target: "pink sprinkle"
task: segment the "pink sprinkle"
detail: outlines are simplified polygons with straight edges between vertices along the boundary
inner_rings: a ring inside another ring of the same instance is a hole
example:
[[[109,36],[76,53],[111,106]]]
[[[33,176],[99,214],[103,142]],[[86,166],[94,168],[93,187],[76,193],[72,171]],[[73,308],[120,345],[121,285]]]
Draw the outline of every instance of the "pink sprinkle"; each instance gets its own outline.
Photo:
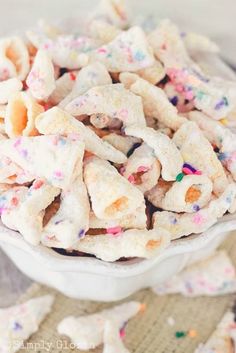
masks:
[[[128,177],[128,181],[132,184],[135,184],[135,179],[133,175],[132,174]]]
[[[121,233],[122,232],[122,228],[119,226],[115,226],[117,227],[111,227],[106,229],[108,235],[109,234],[116,235]]]
[[[235,273],[235,269],[231,267],[226,267],[224,272],[228,274],[234,274]]]
[[[138,173],[142,172],[146,172],[150,170],[150,168],[146,166],[139,166],[137,170]]]
[[[192,170],[186,167],[183,167],[182,169],[183,173],[186,173],[184,174],[189,175],[194,174]]]
[[[44,181],[42,180],[36,180],[33,184],[33,189],[37,190],[37,189],[41,188],[41,187],[44,183]]]
[[[121,330],[120,328],[120,336],[122,340],[125,336],[126,335],[125,330],[123,327]]]
[[[76,80],[76,75],[72,72],[71,71],[69,75],[71,80],[74,81]]]
[[[106,49],[101,47],[102,48],[98,48],[97,51],[100,53],[105,53],[108,51]]]
[[[16,148],[21,144],[21,138],[17,138],[17,139],[14,144],[13,146]]]
[[[196,175],[202,175],[202,172],[199,170],[198,170],[193,173]]]
[[[121,109],[118,113],[118,115],[119,115],[124,118],[127,118],[128,114],[128,109],[123,109],[125,108]]]
[[[72,141],[77,141],[81,138],[80,137],[78,133],[70,133],[69,135],[68,133],[68,138]]]
[[[193,218],[193,222],[198,225],[201,225],[205,220],[203,216],[199,213],[196,213]]]
[[[175,87],[176,91],[180,93],[182,93],[184,89],[182,85],[183,84],[177,84]]]
[[[194,98],[194,95],[192,91],[189,91],[185,93],[185,98],[190,101]]]
[[[174,80],[176,78],[177,70],[175,69],[167,69],[167,75],[171,78],[169,79]]]
[[[59,140],[59,136],[52,136],[52,144],[56,146],[57,145]]]
[[[121,175],[123,175],[125,171],[125,167],[121,167],[119,171]]]
[[[18,198],[14,197],[11,199],[11,203],[13,206],[17,206],[19,202]]]
[[[55,171],[54,173],[54,177],[59,178],[59,179],[63,178],[63,176],[62,172],[58,171]]]

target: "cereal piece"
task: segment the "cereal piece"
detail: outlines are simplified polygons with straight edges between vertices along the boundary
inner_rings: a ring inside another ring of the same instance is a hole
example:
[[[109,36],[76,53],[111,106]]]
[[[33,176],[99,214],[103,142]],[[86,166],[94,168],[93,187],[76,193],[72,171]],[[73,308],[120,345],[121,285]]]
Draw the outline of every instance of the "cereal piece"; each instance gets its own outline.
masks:
[[[139,70],[154,65],[154,58],[152,50],[147,41],[145,34],[141,28],[137,26],[135,26],[126,31],[123,31],[119,34],[109,43],[99,47],[90,53],[90,61],[97,61],[101,62],[105,65],[109,72],[122,72],[127,71],[134,72]]]
[[[106,68],[102,63],[98,62],[95,62],[91,64],[86,66],[80,70],[78,74],[73,88],[71,92],[60,102],[59,106],[62,108],[66,107],[69,103],[78,97],[82,95],[90,89],[95,86],[99,86],[104,85],[111,84],[112,82],[111,78]]]
[[[163,21],[158,28],[149,35],[149,41],[157,57],[164,65],[167,71],[167,74],[175,86],[182,92],[186,99],[190,97],[197,109],[202,111],[213,118],[218,120],[227,115],[232,111],[235,106],[236,92],[236,86],[234,82],[230,82],[216,77],[209,77],[204,74],[196,63],[193,62],[190,58],[185,47],[184,43],[176,26],[169,21]]]
[[[206,343],[201,345],[196,349],[194,353],[224,353],[232,353],[235,351],[236,337],[235,314],[228,310],[218,324],[215,330],[208,339]]]
[[[50,295],[45,295],[45,296],[34,298],[27,301],[27,302],[10,307],[0,309],[0,341],[1,351],[4,353],[12,353],[16,352],[22,348],[26,340],[33,334],[39,330],[39,326],[50,312],[54,301],[54,296]]]
[[[130,353],[130,351],[126,349],[123,343],[122,339],[120,335],[120,327],[119,327],[111,321],[107,321],[105,324],[104,331],[104,346],[103,353]]]
[[[140,206],[141,206],[144,200],[142,193],[117,172],[117,171],[109,162],[93,157],[87,161],[84,167],[84,179],[91,199],[93,211],[98,218],[105,219],[117,219],[130,214]]]
[[[89,35],[94,38],[99,40],[104,44],[106,44],[112,41],[121,31],[120,29],[113,25],[107,22],[100,19],[96,19],[90,22],[89,24],[88,31],[89,31]]]
[[[154,85],[158,84],[165,76],[166,75],[165,70],[163,66],[160,62],[156,60],[154,63],[154,65],[137,71],[137,74],[150,83]]]
[[[154,287],[153,290],[157,295],[174,294],[179,293],[185,296],[190,297],[203,296],[201,295],[213,296],[234,293],[236,289],[236,278],[235,269],[231,260],[227,253],[221,250],[206,259],[196,263],[188,267],[165,283]]]
[[[161,172],[163,179],[168,181],[175,180],[176,176],[182,171],[183,160],[181,155],[174,143],[169,137],[159,132],[158,132],[151,128],[144,128],[137,126],[131,126],[125,129],[126,134],[140,138],[142,138],[145,143],[152,148],[157,159],[160,161],[162,168]]]
[[[171,21],[167,20],[163,20],[157,28],[148,35],[148,40],[150,44],[153,49],[155,56],[163,63],[166,68],[170,68],[176,65],[183,66],[187,64],[191,63],[191,59],[190,59],[182,39],[180,36],[178,29]]]
[[[93,349],[102,344],[104,335],[105,326],[107,321],[112,321],[117,327],[121,328],[124,324],[126,322],[139,313],[141,305],[141,303],[135,301],[131,301],[116,306],[112,308],[103,310],[103,311],[85,316],[76,317],[72,316],[67,317],[62,320],[58,325],[57,330],[60,334],[68,336],[78,349],[84,350],[88,350]]]
[[[39,49],[35,57],[33,65],[26,80],[26,83],[29,88],[29,90],[33,97],[39,100],[44,100],[48,98],[55,88],[54,68],[51,60],[46,50]]]
[[[89,214],[90,206],[89,202],[86,187],[80,175],[70,186],[69,189],[62,191],[61,196],[61,201],[60,208],[43,229],[41,241],[44,245],[44,239],[46,238],[55,237],[60,243],[62,248],[68,248],[72,246],[76,242],[80,239],[84,237],[89,225]]]
[[[55,88],[54,90],[48,99],[50,103],[56,105],[60,103],[65,97],[69,95],[69,94],[72,90],[75,84],[75,82],[77,75],[76,71],[72,71],[74,72],[67,72],[60,77],[55,81]]]
[[[189,119],[197,123],[199,127],[210,142],[215,145],[220,149],[218,157],[222,163],[232,174],[235,181],[236,179],[236,162],[235,158],[236,152],[236,141],[235,134],[229,129],[224,126],[219,122],[213,120],[208,117],[204,114],[197,111],[193,111],[188,114]]]
[[[79,134],[85,143],[85,149],[90,152],[105,160],[109,160],[116,163],[124,163],[126,160],[126,156],[108,143],[99,138],[92,130],[87,127],[82,123],[67,113],[56,107],[54,107],[44,113],[39,115],[36,120],[36,126],[39,132],[43,134]]]
[[[194,213],[188,214],[190,213],[179,214],[171,212],[166,211],[160,212],[155,212],[153,216],[154,225],[154,229],[161,227],[171,234],[172,239],[176,239],[193,233],[201,233],[205,231],[217,222],[217,220],[223,216],[231,206],[235,198],[236,192],[235,184],[229,184],[226,188],[224,192],[220,195],[218,199],[214,199],[204,208]]]
[[[69,187],[74,178],[80,162],[81,165],[84,152],[84,143],[76,138],[79,136],[64,137],[57,135],[51,135],[49,136],[25,137],[0,141],[1,154],[9,158],[18,165],[25,171],[33,175],[47,179],[53,186],[64,189]]]
[[[39,104],[31,97],[25,92],[20,92],[15,94],[9,99],[8,104],[6,109],[5,122],[5,128],[7,135],[11,138],[13,138],[21,135],[26,136],[33,136],[39,134],[35,126],[35,120],[38,114],[42,113],[44,111],[43,107]]]
[[[3,157],[5,156],[1,155],[0,164],[0,183],[15,184],[15,183],[20,184],[22,184],[33,181],[35,177],[26,172],[16,164],[9,159],[8,157]]]
[[[89,224],[89,228],[92,229],[109,229],[118,227],[126,229],[132,229],[130,228],[141,229],[145,229],[147,225],[147,217],[145,212],[146,208],[144,201],[143,204],[136,209],[132,213],[122,217],[123,218],[113,220],[109,219],[103,219],[97,218],[93,212],[90,213]]]
[[[183,117],[179,116],[177,109],[169,101],[165,93],[162,89],[151,84],[145,80],[133,74],[127,73],[122,73],[120,76],[120,81],[127,84],[127,80],[130,80],[130,85],[129,89],[134,93],[142,97],[144,108],[145,115],[153,117],[164,124],[166,126],[174,130],[176,130],[187,120]]]
[[[100,0],[99,4],[92,16],[93,19],[99,19],[101,18],[115,26],[119,28],[126,28],[128,24],[129,16],[128,12],[127,3],[125,0]]]
[[[93,254],[98,258],[104,261],[108,261],[112,262],[124,257],[128,258],[132,257],[149,258],[155,257],[165,248],[169,245],[169,232],[164,229],[164,227],[158,227],[158,229],[152,230],[144,230],[132,229],[116,235],[104,234],[87,236],[79,242],[77,244],[75,249],[86,253]]]
[[[20,80],[16,78],[12,78],[4,81],[0,81],[0,104],[6,104],[8,101],[11,95],[17,92],[21,91],[23,86]]]
[[[133,154],[129,157],[127,161],[123,167],[122,175],[133,184],[141,191],[144,193],[154,187],[157,183],[160,176],[161,171],[161,167],[159,162],[153,154],[153,150],[147,145],[144,142],[141,146],[134,150]]]
[[[137,138],[130,136],[125,136],[119,135],[115,133],[111,133],[101,138],[105,141],[112,145],[112,146],[126,155],[131,150],[134,145],[141,142],[141,140]]]
[[[45,49],[50,56],[54,64],[62,68],[72,69],[70,70],[78,69],[87,65],[88,63],[88,51],[96,48],[101,44],[97,40],[83,36],[64,35],[59,35],[55,38],[50,38],[46,36],[33,31],[28,31],[26,34],[32,44],[38,49]]]
[[[183,40],[188,52],[190,53],[190,55],[194,54],[195,52],[202,51],[204,52],[218,54],[220,50],[216,43],[212,41],[207,37],[203,35],[196,33],[192,32],[188,32],[184,34],[183,39]]]
[[[112,118],[116,118],[122,121],[124,126],[129,126],[135,124],[142,126],[146,126],[145,118],[143,112],[142,102],[140,97],[138,97],[130,91],[125,89],[122,84],[113,84],[109,85],[106,85],[94,87],[89,90],[83,95],[76,98],[64,108],[71,114],[77,116],[84,114],[90,115],[100,113],[104,114]]]
[[[24,80],[29,70],[29,56],[27,48],[25,44],[21,38],[17,36],[13,36],[15,37],[11,37],[5,38],[0,40],[0,81],[8,79],[12,77],[16,77],[20,80]]]
[[[169,189],[170,189],[173,184],[173,182],[168,182],[160,178],[158,181],[157,185],[156,185],[151,189],[147,192],[146,191],[145,196],[148,200],[150,202],[156,207],[161,208],[162,206],[162,200],[163,200],[165,195]]]
[[[225,189],[228,183],[226,175],[224,171],[223,167],[217,157],[210,143],[204,136],[202,132],[194,122],[185,122],[180,128],[174,135],[173,140],[178,147],[180,151],[185,162],[193,166],[211,179],[213,183],[213,190],[216,195],[221,194]]]
[[[210,179],[206,176],[202,175],[187,175],[179,182],[175,182],[171,187],[166,193],[162,199],[160,207],[166,210],[177,212],[186,212],[190,213],[198,211],[201,208],[207,205],[211,198],[212,190],[212,183]]]
[[[4,225],[11,229],[19,231],[27,242],[33,245],[38,245],[40,241],[44,212],[47,207],[60,192],[60,189],[47,184],[44,179],[36,179],[30,188],[24,187],[16,187],[1,195],[1,219]]]

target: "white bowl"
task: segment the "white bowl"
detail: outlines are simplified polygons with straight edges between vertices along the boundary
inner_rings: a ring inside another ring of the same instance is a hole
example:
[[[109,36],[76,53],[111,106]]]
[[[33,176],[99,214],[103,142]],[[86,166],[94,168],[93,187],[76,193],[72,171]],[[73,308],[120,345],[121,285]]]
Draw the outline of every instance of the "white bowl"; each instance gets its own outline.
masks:
[[[0,225],[0,246],[3,250],[23,273],[32,279],[41,283],[57,289],[65,295],[79,299],[84,299],[100,301],[114,301],[122,299],[143,288],[150,287],[162,283],[180,271],[187,265],[205,257],[211,254],[220,244],[231,231],[236,229],[236,215],[226,215],[216,224],[206,232],[199,235],[194,235],[174,241],[158,256],[154,258],[146,260],[142,259],[129,260],[124,262],[106,263],[95,258],[87,257],[72,257],[61,255],[51,249],[41,246],[34,247],[25,242],[19,233],[7,229],[2,225]]]

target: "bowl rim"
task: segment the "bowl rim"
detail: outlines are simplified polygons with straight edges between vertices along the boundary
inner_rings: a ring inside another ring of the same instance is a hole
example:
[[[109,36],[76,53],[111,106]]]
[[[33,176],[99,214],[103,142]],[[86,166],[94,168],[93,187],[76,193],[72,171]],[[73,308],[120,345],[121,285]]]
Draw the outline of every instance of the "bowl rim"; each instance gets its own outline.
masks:
[[[52,249],[42,245],[34,246],[26,242],[21,235],[17,232],[9,229],[0,223],[0,245],[4,252],[4,245],[9,245],[17,248],[33,256],[35,260],[42,263],[50,270],[57,272],[80,272],[91,273],[99,275],[106,275],[118,277],[127,277],[142,274],[167,258],[182,254],[188,254],[206,247],[214,238],[220,234],[224,234],[231,231],[236,230],[236,213],[232,215],[225,215],[214,225],[204,232],[199,234],[194,234],[184,238],[173,240],[168,247],[155,257],[148,259],[134,259],[123,262],[107,262],[94,258],[84,256],[82,257],[72,257],[63,255],[56,252]]]

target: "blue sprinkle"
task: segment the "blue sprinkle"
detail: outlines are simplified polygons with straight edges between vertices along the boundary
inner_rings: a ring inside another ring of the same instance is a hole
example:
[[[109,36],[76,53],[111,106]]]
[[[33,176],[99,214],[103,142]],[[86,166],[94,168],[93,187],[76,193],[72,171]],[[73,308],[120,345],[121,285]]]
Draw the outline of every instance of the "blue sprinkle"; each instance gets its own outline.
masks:
[[[134,55],[134,59],[137,61],[141,61],[144,60],[145,56],[141,51],[137,51]]]
[[[66,144],[66,140],[62,137],[60,137],[59,142],[62,146]]]
[[[171,98],[170,101],[175,107],[178,103],[178,98],[179,97],[175,96]]]
[[[228,157],[226,153],[218,153],[218,159],[221,161],[223,161],[227,159]]]
[[[226,202],[230,204],[232,201],[232,199],[229,195],[226,199]]]

